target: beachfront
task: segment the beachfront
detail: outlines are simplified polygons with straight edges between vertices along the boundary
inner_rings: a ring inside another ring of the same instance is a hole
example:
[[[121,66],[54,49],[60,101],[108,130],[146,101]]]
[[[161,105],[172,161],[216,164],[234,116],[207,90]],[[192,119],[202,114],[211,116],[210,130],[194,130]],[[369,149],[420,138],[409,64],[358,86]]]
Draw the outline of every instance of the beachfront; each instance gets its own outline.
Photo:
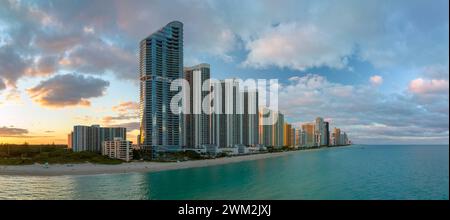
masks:
[[[233,163],[277,157],[292,154],[299,153],[299,151],[286,151],[288,152],[267,153],[238,156],[218,158],[214,159],[196,160],[177,162],[134,162],[111,165],[86,163],[74,164],[54,164],[46,166],[41,164],[25,165],[6,165],[0,166],[0,175],[50,176],[73,175],[84,175],[107,174],[112,174],[138,172],[141,173],[154,172],[179,169],[184,169],[198,167],[202,167]]]

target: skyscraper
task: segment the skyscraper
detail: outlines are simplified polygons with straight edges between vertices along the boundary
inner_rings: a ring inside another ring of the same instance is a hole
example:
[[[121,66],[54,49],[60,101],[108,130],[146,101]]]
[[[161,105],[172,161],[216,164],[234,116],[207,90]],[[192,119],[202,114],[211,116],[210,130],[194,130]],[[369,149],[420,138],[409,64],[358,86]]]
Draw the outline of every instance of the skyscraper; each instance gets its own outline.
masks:
[[[210,68],[209,64],[199,64],[199,65],[184,68],[184,78],[188,81],[190,88],[188,108],[189,108],[189,114],[184,114],[185,120],[185,132],[183,132],[185,137],[185,145],[190,148],[200,148],[202,145],[211,143],[210,130],[211,132],[210,107],[205,110],[208,112],[204,112],[202,108],[202,102],[205,101],[210,104],[210,100],[204,100],[209,97],[208,95],[208,91],[202,91],[202,87],[203,83],[207,83],[210,78]]]
[[[212,115],[212,144],[213,144],[219,147],[234,147],[235,145],[243,143],[243,136],[242,132],[243,126],[243,95],[239,87],[239,83],[233,79],[229,79],[213,82],[212,81],[213,86],[217,91],[214,95],[214,107],[215,111]]]
[[[140,139],[139,143],[142,148],[151,152],[153,158],[158,150],[163,150],[180,149],[182,142],[182,129],[183,121],[179,114],[172,113],[170,106],[171,99],[180,91],[170,91],[170,85],[172,81],[183,77],[183,24],[178,21],[173,21],[144,39],[140,43],[140,114]]]
[[[242,133],[243,145],[250,146],[256,146],[259,142],[259,121],[258,92],[256,91],[243,91],[244,105],[243,124]]]
[[[283,142],[283,146],[287,146],[289,147],[293,146],[292,137],[292,125],[286,122],[284,124],[283,137],[284,135]]]
[[[316,141],[314,142],[316,142],[318,146],[325,146],[326,144],[326,137],[325,124],[323,118],[319,117],[317,117],[315,121],[315,129],[314,133]]]
[[[296,130],[295,128],[291,128],[290,131],[290,143],[289,147],[295,148],[297,145],[296,134]]]
[[[334,128],[333,131],[333,135],[332,133],[333,139],[333,145],[335,145],[336,146],[341,144],[341,130],[338,128]]]
[[[301,129],[293,128],[294,129],[295,145],[293,146],[297,147],[301,147],[302,145],[301,139],[302,141],[301,134]]]
[[[260,118],[264,117],[269,119],[269,115],[272,120],[273,120],[272,123],[266,124],[265,125],[261,124],[260,125],[262,133],[261,134],[260,143],[265,146],[276,147],[282,147],[284,144],[284,115],[279,112],[273,111],[269,109],[265,108],[261,108]]]
[[[308,147],[318,146],[315,138],[315,123],[306,123],[302,125],[302,129],[304,133],[304,137],[303,142],[304,140],[303,144]]]
[[[72,148],[74,152],[87,151],[96,152],[100,153],[102,149],[102,145],[104,141],[114,140],[114,138],[121,138],[126,141],[126,128],[120,127],[101,127],[98,125],[86,126],[76,125],[73,129],[71,136]]]
[[[330,144],[330,137],[329,126],[329,122],[324,122],[325,128],[325,141],[324,145],[327,146],[331,145]]]

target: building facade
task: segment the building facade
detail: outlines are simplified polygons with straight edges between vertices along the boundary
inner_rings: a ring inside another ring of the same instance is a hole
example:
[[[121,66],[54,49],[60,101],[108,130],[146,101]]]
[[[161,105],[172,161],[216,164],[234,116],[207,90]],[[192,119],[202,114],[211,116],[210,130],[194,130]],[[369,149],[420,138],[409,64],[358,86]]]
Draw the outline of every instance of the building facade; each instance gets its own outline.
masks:
[[[243,104],[244,110],[243,119],[242,138],[243,140],[242,144],[246,146],[255,146],[259,144],[259,104],[258,99],[259,99],[257,91],[247,91],[249,90],[243,92],[244,103]]]
[[[73,133],[74,132],[72,132],[68,134],[68,149],[72,149],[73,137],[72,139]]]
[[[293,145],[293,139],[292,134],[293,136],[292,129],[292,125],[288,123],[285,122],[284,124],[283,135],[284,136],[283,141],[283,146],[292,147]]]
[[[279,148],[283,146],[284,146],[284,115],[279,112],[278,112],[263,108],[261,112],[260,117],[266,117],[266,118],[270,117],[272,120],[272,122],[268,124],[262,124],[260,125],[262,132],[261,139],[260,137],[260,142],[263,146]]]
[[[102,155],[105,155],[111,158],[113,158],[123,160],[128,162],[132,160],[133,156],[133,152],[132,143],[133,142],[125,140],[121,138],[114,138],[114,140],[107,140],[103,142],[102,147]]]
[[[324,122],[323,118],[319,117],[318,116],[315,120],[315,129],[314,133],[315,137],[315,141],[317,144],[317,146],[326,146],[328,145],[326,141],[327,140],[326,135],[327,135],[325,122]]]
[[[315,123],[306,123],[302,125],[302,130],[304,133],[303,142],[303,146],[309,147],[313,147],[317,146],[317,144],[315,136]]]
[[[243,143],[243,113],[244,109],[243,102],[243,94],[240,90],[239,83],[233,79],[226,79],[228,80],[223,80],[212,82],[213,90],[216,90],[213,94],[214,97],[213,102],[215,103],[213,107],[214,109],[212,116],[212,144],[216,145],[219,147],[233,147],[236,145]]]
[[[209,64],[199,64],[199,65],[184,68],[184,78],[189,84],[189,101],[187,102],[189,110],[189,113],[184,114],[184,126],[185,132],[183,132],[185,146],[189,148],[200,148],[204,145],[211,144],[211,115],[210,104],[204,109],[202,107],[202,102],[210,103],[210,98],[208,91],[203,91],[202,87],[204,83],[208,83],[204,85],[209,88],[211,87],[209,83],[210,76],[210,68]]]
[[[329,146],[330,144],[330,137],[329,126],[329,122],[324,122],[325,128],[325,141],[324,146]]]
[[[331,145],[338,146],[336,145],[341,145],[341,130],[338,128],[334,128],[332,133],[333,139],[333,144]]]
[[[71,140],[72,150],[75,152],[87,151],[100,153],[102,149],[102,145],[103,141],[107,141],[114,140],[114,138],[121,138],[126,140],[126,128],[120,127],[101,127],[98,125],[87,126],[75,125],[71,134]]]
[[[183,24],[178,21],[173,21],[141,41],[140,46],[139,68],[140,74],[140,139],[139,144],[143,149],[152,153],[152,157],[156,156],[156,152],[161,150],[180,149],[182,142],[182,137],[183,118],[178,114],[172,113],[170,106],[171,99],[180,91],[170,91],[170,82],[183,77]]]

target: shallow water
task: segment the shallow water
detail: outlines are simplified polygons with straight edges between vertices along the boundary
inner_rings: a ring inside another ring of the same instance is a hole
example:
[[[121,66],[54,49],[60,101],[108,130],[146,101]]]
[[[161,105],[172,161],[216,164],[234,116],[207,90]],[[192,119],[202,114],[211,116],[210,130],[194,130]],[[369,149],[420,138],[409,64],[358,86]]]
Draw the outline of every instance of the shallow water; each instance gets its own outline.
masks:
[[[332,148],[313,151],[303,151],[279,157],[216,166],[142,174],[137,173],[78,176],[38,177],[26,176],[0,176],[0,199],[449,199],[449,146],[425,146],[385,145],[381,146],[356,145],[349,147]]]

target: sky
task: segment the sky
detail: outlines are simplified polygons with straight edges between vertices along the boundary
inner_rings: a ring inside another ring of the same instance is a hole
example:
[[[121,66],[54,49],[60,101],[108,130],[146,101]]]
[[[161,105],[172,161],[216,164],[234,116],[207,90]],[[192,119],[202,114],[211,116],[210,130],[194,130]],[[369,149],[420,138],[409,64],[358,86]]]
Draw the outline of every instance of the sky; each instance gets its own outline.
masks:
[[[138,131],[138,46],[140,41],[171,21],[177,20],[184,23],[184,65],[189,66],[201,63],[210,63],[212,77],[219,79],[232,78],[279,79],[279,108],[289,122],[296,127],[319,116],[330,122],[330,127],[341,127],[355,143],[374,144],[449,144],[449,4],[447,0],[400,0],[396,1],[378,0],[342,0],[338,1],[268,0],[172,0],[168,1],[128,0],[27,1],[23,0],[0,0],[0,143],[49,143],[66,144],[68,135],[74,125],[125,126],[128,130],[128,138],[134,142]]]

